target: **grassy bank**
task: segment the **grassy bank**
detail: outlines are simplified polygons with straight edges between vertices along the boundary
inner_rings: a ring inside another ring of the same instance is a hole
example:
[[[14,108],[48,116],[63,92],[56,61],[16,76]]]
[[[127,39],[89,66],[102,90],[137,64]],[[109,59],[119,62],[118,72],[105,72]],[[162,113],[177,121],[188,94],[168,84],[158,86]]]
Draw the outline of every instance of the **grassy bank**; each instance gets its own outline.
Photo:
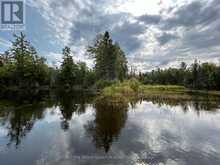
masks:
[[[106,101],[111,104],[112,103],[120,103],[129,102],[133,98],[137,98],[139,93],[139,90],[141,85],[137,80],[133,79],[129,80],[126,80],[128,81],[114,83],[113,85],[106,87],[102,90],[98,98],[96,99],[99,101]]]
[[[183,87],[185,86],[169,85],[141,85],[140,90],[139,92],[145,95],[151,94],[152,92],[159,93],[157,92],[165,93],[169,93],[167,94],[172,93],[170,94],[174,93],[178,94],[179,92],[179,94],[183,93],[194,94],[192,93],[202,94],[200,95],[205,94],[219,96],[220,96],[220,91],[216,91],[202,90],[194,90]]]
[[[119,82],[112,85],[104,88],[101,93],[99,99],[102,99],[107,100],[112,103],[128,102],[133,99],[135,98],[152,99],[156,98],[163,99],[184,100],[190,100],[193,98],[198,98],[198,100],[203,99],[205,95],[206,96],[211,97],[220,97],[220,91],[212,91],[192,90],[188,89],[183,86],[171,85],[144,85],[140,83],[136,80],[135,79],[131,79],[123,82]]]
[[[140,88],[139,92],[143,93],[148,92],[158,92],[156,91],[165,92],[185,92],[187,90],[184,86],[170,85],[141,85]]]
[[[135,96],[141,96],[150,94],[155,93],[161,92],[168,93],[179,93],[186,92],[187,90],[186,88],[182,86],[170,85],[144,85],[139,82],[135,79],[131,79],[123,82],[118,82],[109,86],[104,88],[101,93],[102,96],[110,97],[119,96],[124,96],[128,97]]]

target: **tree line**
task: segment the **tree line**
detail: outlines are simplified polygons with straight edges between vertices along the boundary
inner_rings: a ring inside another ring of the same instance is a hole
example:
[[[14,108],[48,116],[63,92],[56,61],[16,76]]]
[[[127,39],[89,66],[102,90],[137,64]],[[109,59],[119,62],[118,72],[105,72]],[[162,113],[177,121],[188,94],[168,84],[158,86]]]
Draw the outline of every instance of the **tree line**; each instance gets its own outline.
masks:
[[[59,68],[51,67],[46,63],[46,59],[38,55],[36,50],[26,38],[24,34],[16,35],[11,47],[4,53],[0,57],[0,89],[11,88],[25,89],[28,88],[40,88],[44,87],[49,88],[53,87],[64,88],[89,88],[93,87],[98,88],[102,88],[115,82],[135,77],[145,84],[178,85],[182,85],[188,88],[197,89],[220,90],[220,66],[212,63],[198,63],[196,59],[193,64],[189,66],[184,62],[182,62],[179,68],[173,68],[152,70],[151,72],[141,73],[137,76],[132,73],[128,74],[127,60],[125,54],[118,43],[112,40],[109,33],[105,32],[106,33],[98,35],[92,45],[88,46],[87,52],[91,58],[93,58],[95,63],[94,68],[90,69],[84,62],[76,62],[72,59],[74,55],[69,47],[66,46],[62,51],[63,59]]]
[[[89,69],[85,62],[78,62],[76,63],[73,59],[73,55],[69,47],[65,47],[62,52],[63,56],[63,60],[61,66],[58,68],[51,67],[47,65],[45,58],[39,56],[35,48],[27,41],[26,36],[22,33],[19,35],[14,35],[15,39],[12,43],[12,45],[5,53],[1,54],[0,59],[0,85],[1,89],[8,88],[17,88],[21,89],[30,88],[49,87],[80,88],[88,88],[95,85],[96,82],[105,83],[116,80],[122,80],[126,78],[127,74],[127,61],[125,55],[123,51],[120,47],[118,43],[114,43],[111,38],[108,32],[104,32],[106,33],[99,35],[93,45],[89,46],[87,51],[92,58],[94,59],[95,63],[94,69]]]
[[[144,83],[145,84],[152,84],[173,85],[182,85],[188,88],[195,89],[217,90],[220,90],[220,66],[213,63],[202,63],[200,64],[196,59],[193,64],[189,65],[189,66],[184,62],[181,63],[179,68],[170,68],[162,70],[163,69],[152,70],[151,72],[147,72],[143,74],[140,73],[139,76],[140,81]]]

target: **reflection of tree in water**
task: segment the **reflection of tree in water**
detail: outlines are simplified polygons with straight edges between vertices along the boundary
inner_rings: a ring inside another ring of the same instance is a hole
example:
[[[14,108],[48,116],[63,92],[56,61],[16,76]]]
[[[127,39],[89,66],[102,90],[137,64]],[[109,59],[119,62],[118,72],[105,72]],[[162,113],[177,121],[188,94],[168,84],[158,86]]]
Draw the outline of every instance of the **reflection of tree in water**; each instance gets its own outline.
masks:
[[[143,100],[138,97],[133,97],[135,98],[131,98],[129,101],[129,103],[132,109],[135,109],[137,104],[141,104]]]
[[[150,101],[154,104],[156,104],[160,106],[166,105],[171,106],[181,106],[183,111],[186,113],[188,110],[189,112],[189,107],[197,112],[198,116],[199,114],[199,112],[203,110],[204,111],[215,111],[218,109],[219,105],[220,98],[218,97],[213,96],[209,95],[193,94],[192,95],[188,94],[184,94],[178,95],[179,94],[171,95],[164,95],[164,97],[161,93],[160,95],[154,95],[144,98],[145,101]]]
[[[200,111],[202,110],[216,112],[214,111],[218,110],[220,101],[220,98],[218,97],[206,95],[205,94],[202,98],[204,99],[201,99],[201,97],[194,96],[192,101],[191,104],[191,105],[197,113],[199,115],[200,115]]]
[[[42,118],[43,118],[43,112],[44,108],[37,106],[31,106],[29,107],[25,107],[21,109],[14,109],[8,112],[7,115],[8,116],[4,116],[5,120],[7,117],[7,122],[5,122],[6,127],[8,131],[9,142],[8,145],[11,145],[13,142],[18,148],[18,146],[21,142],[22,139],[26,136],[28,132],[30,132],[33,127],[34,123],[38,120]]]
[[[104,148],[105,152],[108,152],[110,148],[113,141],[117,139],[119,135],[121,130],[124,126],[127,119],[127,113],[128,105],[127,103],[118,105],[113,105],[105,104],[104,102],[100,103],[96,102],[95,105],[96,110],[95,119],[94,121],[89,121],[85,127],[86,130],[89,135],[93,138],[93,142],[94,142],[97,148]]]
[[[1,120],[1,124],[7,128],[8,133],[9,141],[8,145],[15,144],[17,148],[18,147],[22,140],[33,127],[36,121],[43,118],[43,112],[46,107],[51,107],[53,106],[53,102],[49,99],[48,95],[45,96],[44,94],[34,91],[34,93],[31,92],[33,91],[23,91],[23,96],[21,91],[17,92],[7,93],[8,94],[4,97],[6,98],[14,101],[3,101],[1,104],[1,108],[0,106],[1,111],[0,115],[3,120]]]
[[[87,98],[84,94],[83,92],[76,92],[73,91],[69,92],[60,92],[58,95],[59,105],[62,116],[61,128],[65,131],[69,129],[69,122],[72,118],[74,112],[75,113],[79,115],[85,113],[86,109],[86,106]]]
[[[77,111],[78,106],[77,105],[74,101],[74,99],[70,96],[66,95],[66,96],[61,97],[60,102],[60,110],[62,114],[63,118],[62,117],[61,128],[64,130],[68,130],[69,128],[69,122],[72,118],[73,112]]]
[[[50,103],[48,102],[53,100],[50,100],[50,95],[51,93],[47,91],[36,90],[32,89],[24,89],[26,90],[9,91],[7,91],[0,93],[0,98],[9,100],[15,104],[19,106],[26,104],[36,104],[42,101],[47,101],[47,105],[48,104]],[[53,102],[49,102],[52,104],[53,104]]]

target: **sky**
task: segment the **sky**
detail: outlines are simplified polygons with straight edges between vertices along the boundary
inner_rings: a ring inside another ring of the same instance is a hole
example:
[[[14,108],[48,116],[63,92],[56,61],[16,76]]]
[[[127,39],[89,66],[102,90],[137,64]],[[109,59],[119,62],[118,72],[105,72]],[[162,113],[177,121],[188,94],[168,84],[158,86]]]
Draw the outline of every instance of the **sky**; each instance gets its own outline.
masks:
[[[62,57],[61,53],[64,46],[72,47],[73,57],[76,62],[80,61],[84,61],[91,67],[95,64],[88,54],[85,49],[94,42],[95,36],[108,30],[114,41],[119,43],[126,54],[129,65],[134,67],[139,71],[143,72],[158,68],[178,67],[182,61],[186,62],[189,66],[196,59],[201,62],[209,62],[220,63],[220,0],[58,0],[26,0],[26,28],[24,31],[28,39],[37,50],[39,54],[47,59],[48,64],[52,65],[59,66],[62,61]],[[13,39],[13,33],[18,33],[18,31],[4,31],[0,30],[0,52],[3,52],[9,48]]]

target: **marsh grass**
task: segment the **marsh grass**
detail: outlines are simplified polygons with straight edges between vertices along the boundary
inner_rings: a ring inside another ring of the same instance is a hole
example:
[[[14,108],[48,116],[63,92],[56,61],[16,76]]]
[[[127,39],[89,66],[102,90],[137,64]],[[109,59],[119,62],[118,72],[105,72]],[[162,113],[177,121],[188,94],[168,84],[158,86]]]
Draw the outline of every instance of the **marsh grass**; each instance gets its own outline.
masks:
[[[188,89],[183,86],[171,85],[144,85],[135,79],[131,79],[123,82],[118,82],[110,86],[104,88],[101,93],[98,99],[109,103],[110,104],[127,103],[131,102],[134,98],[145,99],[160,99],[165,100],[167,99],[175,101],[184,100],[191,100],[195,97],[200,100],[204,98],[205,97],[220,96],[220,92],[216,91],[197,91]]]
[[[187,89],[183,86],[171,85],[141,85],[140,89],[142,90],[140,91],[167,91],[178,92],[182,92],[186,90]]]
[[[123,82],[118,82],[110,86],[103,89],[102,94],[102,95],[107,96],[113,96],[118,95],[131,96],[136,95],[139,91],[140,87],[140,83],[135,79],[130,79],[132,80],[128,80]]]
[[[131,102],[129,101],[133,99],[131,98],[137,97],[137,96],[139,92],[140,84],[136,79],[132,79],[122,82],[118,82],[110,86],[104,88],[101,93],[99,97],[97,99],[98,101],[102,101],[107,102],[110,104],[126,103]]]

